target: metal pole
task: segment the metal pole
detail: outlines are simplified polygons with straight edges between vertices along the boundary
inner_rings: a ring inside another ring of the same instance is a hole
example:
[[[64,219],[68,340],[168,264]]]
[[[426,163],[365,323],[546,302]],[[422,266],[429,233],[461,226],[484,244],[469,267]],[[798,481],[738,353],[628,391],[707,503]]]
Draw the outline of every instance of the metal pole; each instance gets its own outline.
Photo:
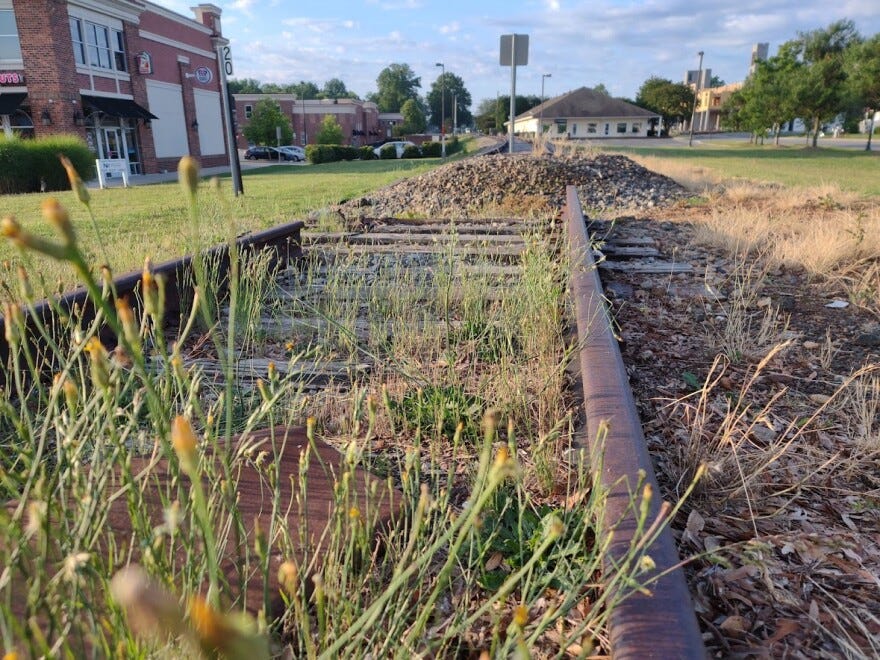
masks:
[[[303,128],[302,132],[303,138],[303,147],[307,146],[308,142],[307,139],[306,116],[305,102],[305,98],[303,96],[302,102],[302,106]]]
[[[695,114],[702,75],[702,63],[704,52],[699,50],[699,64],[698,77],[695,83],[694,100],[694,104],[692,110],[691,120],[690,122],[689,147],[692,146],[693,138]]]
[[[222,107],[226,132],[227,152],[234,192],[234,196],[243,195],[243,183],[239,165],[237,147],[232,122],[232,115],[228,93],[228,83],[226,73],[226,64],[222,48],[227,45],[228,41],[224,39],[215,39],[215,45],[219,74],[220,74]]]
[[[510,97],[509,130],[509,153],[514,154],[514,134],[515,112],[515,98],[516,76],[516,34],[513,34],[511,40],[511,93]]]
[[[446,158],[445,133],[445,67],[444,63],[438,63],[435,65],[441,67],[441,124],[440,128],[441,134],[441,152],[442,158]]]
[[[538,137],[543,138],[543,114],[544,92],[544,84],[546,78],[552,77],[552,74],[542,74],[541,89],[541,105],[539,115],[539,123],[537,135]]]
[[[453,135],[457,135],[457,94],[453,94]]]

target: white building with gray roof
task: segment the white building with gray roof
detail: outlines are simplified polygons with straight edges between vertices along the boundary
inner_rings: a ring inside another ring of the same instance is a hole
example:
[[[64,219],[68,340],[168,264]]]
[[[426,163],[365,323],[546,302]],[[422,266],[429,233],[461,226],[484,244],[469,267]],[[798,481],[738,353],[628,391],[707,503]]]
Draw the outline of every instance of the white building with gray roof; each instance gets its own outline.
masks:
[[[625,101],[611,97],[587,87],[583,87],[546,101],[514,119],[514,133],[522,135],[534,135],[538,133],[539,124],[543,123],[543,132],[546,137],[579,139],[586,138],[643,138],[653,134],[659,124],[660,115]]]

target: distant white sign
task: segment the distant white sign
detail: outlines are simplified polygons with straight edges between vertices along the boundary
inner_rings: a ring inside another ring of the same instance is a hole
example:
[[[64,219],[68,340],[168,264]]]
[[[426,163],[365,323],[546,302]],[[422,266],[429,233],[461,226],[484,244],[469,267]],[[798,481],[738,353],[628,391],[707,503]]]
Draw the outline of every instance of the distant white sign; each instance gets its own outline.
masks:
[[[124,187],[129,187],[129,165],[127,159],[97,159],[96,162],[99,185],[100,188],[105,188],[108,180],[121,178]]]

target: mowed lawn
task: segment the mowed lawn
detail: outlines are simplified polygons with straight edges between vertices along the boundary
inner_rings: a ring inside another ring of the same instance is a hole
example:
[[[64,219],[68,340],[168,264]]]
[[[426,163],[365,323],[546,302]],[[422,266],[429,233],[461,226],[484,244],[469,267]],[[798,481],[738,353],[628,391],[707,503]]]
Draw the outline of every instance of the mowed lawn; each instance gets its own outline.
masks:
[[[310,212],[351,199],[405,177],[421,174],[439,165],[441,159],[344,162],[301,167],[281,165],[251,170],[243,175],[244,196],[233,197],[230,177],[219,178],[219,190],[206,179],[200,185],[198,225],[193,225],[184,195],[178,182],[90,191],[95,223],[71,191],[37,194],[0,196],[0,215],[14,215],[27,231],[52,239],[55,233],[41,216],[40,205],[46,197],[55,196],[69,209],[79,240],[97,264],[109,263],[116,274],[140,269],[147,255],[156,263],[183,255],[197,248],[215,244],[235,235],[305,218]],[[54,289],[60,277],[65,288],[75,286],[67,267],[41,257],[24,256],[5,239],[0,239],[0,262],[6,266],[24,262],[33,279],[41,278]]]
[[[771,144],[757,147],[753,145],[736,143],[725,143],[720,145],[702,146],[698,148],[672,148],[626,147],[612,149],[618,152],[681,162],[694,167],[703,168],[717,174],[722,179],[739,179],[779,183],[787,186],[806,187],[835,184],[842,189],[870,196],[880,195],[880,152],[854,149],[826,148],[811,149],[800,146],[784,146],[776,147]],[[880,142],[873,147],[880,150]]]

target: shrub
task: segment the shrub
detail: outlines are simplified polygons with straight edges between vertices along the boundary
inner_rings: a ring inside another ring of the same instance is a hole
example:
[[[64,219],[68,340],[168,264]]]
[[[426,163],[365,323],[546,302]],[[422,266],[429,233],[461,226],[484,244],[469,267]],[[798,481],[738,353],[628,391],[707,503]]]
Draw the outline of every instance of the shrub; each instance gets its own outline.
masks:
[[[377,158],[372,146],[365,145],[359,148],[359,152],[360,156],[360,160],[371,160]]]
[[[396,159],[397,155],[396,151],[396,147],[393,145],[386,145],[381,148],[380,153],[380,159]]]
[[[423,143],[421,148],[423,156],[428,157],[440,157],[442,154],[442,147],[441,142],[437,141],[432,141]]]
[[[62,135],[32,140],[10,139],[0,140],[0,194],[38,192],[44,186],[45,190],[67,190],[70,186],[66,173],[57,157],[61,153],[69,158],[82,179],[87,180],[94,178],[95,172],[94,155],[80,137],[69,135]]]
[[[306,158],[313,164],[336,162],[342,160],[356,160],[361,158],[362,152],[360,148],[346,145],[337,145],[315,144],[306,146]]]
[[[403,158],[422,158],[422,153],[419,147],[415,145],[408,145],[404,147],[402,155]]]

